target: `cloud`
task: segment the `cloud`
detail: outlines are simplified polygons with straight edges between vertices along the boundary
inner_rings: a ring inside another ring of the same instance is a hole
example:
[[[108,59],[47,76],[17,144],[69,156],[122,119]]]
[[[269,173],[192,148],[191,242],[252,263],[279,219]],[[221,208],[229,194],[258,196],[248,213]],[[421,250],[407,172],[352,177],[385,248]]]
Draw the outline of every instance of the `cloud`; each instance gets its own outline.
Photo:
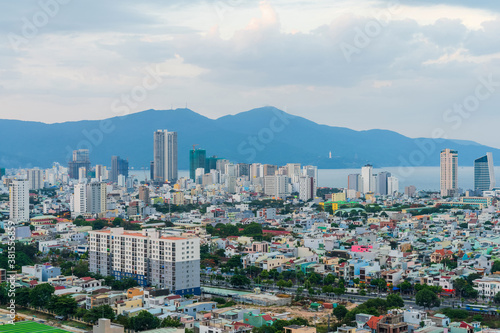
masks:
[[[157,66],[171,75],[165,76],[163,85],[153,92],[134,111],[151,108],[168,108],[172,105],[183,106],[187,102],[196,110],[213,117],[267,104],[282,107],[288,105],[291,112],[325,123],[352,127],[356,129],[387,128],[416,136],[427,136],[428,118],[439,124],[446,108],[468,95],[484,72],[499,76],[499,5],[490,2],[440,1],[401,1],[401,9],[380,21],[376,19],[387,10],[387,1],[319,1],[283,0],[255,2],[241,0],[179,1],[152,1],[111,0],[104,3],[91,0],[84,2],[70,1],[17,52],[6,43],[0,44],[0,97],[3,107],[0,116],[53,121],[111,116],[109,109],[110,102],[142,81],[145,66]],[[24,18],[31,19],[41,6],[34,2],[8,2],[0,15],[0,30],[5,38],[11,33],[21,33]],[[500,120],[492,110],[493,99],[484,104],[484,112],[469,121],[476,124],[486,113],[496,121]],[[369,28],[377,25],[381,28],[361,47],[358,42]],[[348,62],[341,48],[342,43],[354,46],[357,50]],[[463,139],[489,138],[483,132]],[[460,137],[466,131],[449,135]]]

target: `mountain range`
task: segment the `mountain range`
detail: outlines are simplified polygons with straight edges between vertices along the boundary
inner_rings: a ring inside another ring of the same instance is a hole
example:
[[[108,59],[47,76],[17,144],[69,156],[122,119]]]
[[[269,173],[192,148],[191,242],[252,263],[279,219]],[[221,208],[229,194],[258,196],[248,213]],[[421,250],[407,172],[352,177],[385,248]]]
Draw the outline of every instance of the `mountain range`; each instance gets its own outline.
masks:
[[[198,149],[206,149],[208,157],[214,155],[236,162],[250,163],[254,162],[274,164],[296,163],[316,165],[320,168],[358,168],[368,163],[378,167],[401,166],[438,166],[440,162],[439,153],[444,147],[459,151],[459,165],[472,167],[474,159],[492,151],[495,160],[500,158],[500,150],[470,141],[440,139],[410,138],[389,130],[377,130],[356,131],[347,128],[321,125],[301,117],[291,115],[273,107],[264,107],[215,119],[211,119],[187,109],[163,110],[148,110],[132,114],[101,120],[68,122],[49,124],[38,122],[11,120],[0,120],[0,132],[4,141],[0,146],[0,166],[9,168],[30,167],[50,167],[54,161],[66,165],[71,156],[71,150],[88,147],[92,164],[110,165],[112,155],[128,158],[130,167],[147,169],[153,157],[153,132],[159,128],[178,132],[178,143],[179,169],[189,169],[189,151],[195,143]]]

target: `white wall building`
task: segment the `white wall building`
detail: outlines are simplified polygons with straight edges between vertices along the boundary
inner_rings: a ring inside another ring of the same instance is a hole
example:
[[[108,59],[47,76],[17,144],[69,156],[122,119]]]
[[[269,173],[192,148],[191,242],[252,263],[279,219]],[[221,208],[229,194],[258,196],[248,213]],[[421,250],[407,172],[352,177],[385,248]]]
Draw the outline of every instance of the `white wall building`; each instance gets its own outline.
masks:
[[[14,222],[24,222],[29,221],[29,182],[25,180],[13,180],[9,188],[9,194],[10,216],[10,220]]]

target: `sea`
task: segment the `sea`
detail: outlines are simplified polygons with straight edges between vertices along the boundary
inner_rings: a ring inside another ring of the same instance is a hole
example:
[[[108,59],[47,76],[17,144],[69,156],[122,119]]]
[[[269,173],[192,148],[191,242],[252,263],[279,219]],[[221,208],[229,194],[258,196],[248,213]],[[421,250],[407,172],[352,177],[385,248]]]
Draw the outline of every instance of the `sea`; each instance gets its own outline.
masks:
[[[440,187],[440,167],[414,167],[410,168],[394,167],[373,169],[374,174],[384,171],[390,172],[391,174],[399,179],[399,184],[400,192],[403,192],[405,187],[411,185],[415,186],[417,190],[438,191]],[[347,187],[348,174],[361,173],[361,169],[318,169],[318,187],[328,187],[343,188]],[[458,167],[458,184],[460,189],[466,190],[473,189],[474,177],[474,171],[473,167]],[[136,170],[129,170],[129,176],[134,176],[137,180],[142,181],[149,177],[149,170]],[[189,170],[179,170],[179,177],[189,177]],[[495,174],[500,174],[500,167],[495,167]]]

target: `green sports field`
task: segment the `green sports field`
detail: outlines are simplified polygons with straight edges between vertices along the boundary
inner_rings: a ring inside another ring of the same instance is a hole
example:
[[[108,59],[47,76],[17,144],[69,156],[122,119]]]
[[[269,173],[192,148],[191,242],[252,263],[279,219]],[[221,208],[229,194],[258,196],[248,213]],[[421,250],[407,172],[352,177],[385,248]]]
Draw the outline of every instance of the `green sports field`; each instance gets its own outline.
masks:
[[[34,322],[25,321],[23,322],[16,322],[14,325],[10,324],[0,325],[0,332],[15,333],[67,333],[68,331],[38,323]]]

